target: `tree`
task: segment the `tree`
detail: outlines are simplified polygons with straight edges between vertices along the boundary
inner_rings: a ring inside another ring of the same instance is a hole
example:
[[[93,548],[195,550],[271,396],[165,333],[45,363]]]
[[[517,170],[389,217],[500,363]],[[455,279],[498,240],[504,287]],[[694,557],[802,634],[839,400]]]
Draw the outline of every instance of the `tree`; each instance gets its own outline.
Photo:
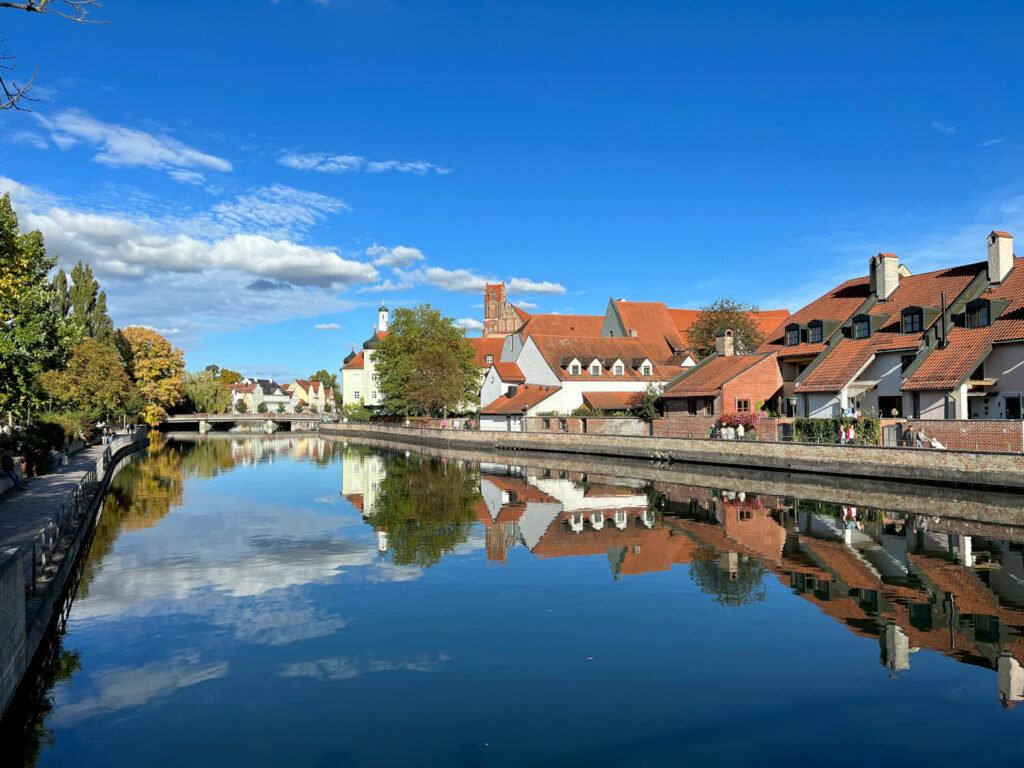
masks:
[[[225,368],[220,368],[218,379],[226,386],[240,382],[244,377],[238,372]]]
[[[166,414],[166,409],[179,401],[182,395],[184,366],[183,354],[180,350],[173,348],[165,338],[154,330],[138,326],[129,326],[120,332],[130,353],[127,362],[129,374],[139,390],[146,404],[144,411],[145,420],[152,425],[160,423]]]
[[[316,404],[311,402],[308,407],[309,414],[310,413],[314,414],[318,413],[318,410]]]
[[[84,337],[91,337],[103,342],[111,341],[114,334],[114,325],[107,312],[105,291],[100,290],[99,283],[94,276],[90,266],[79,261],[72,270],[70,284],[64,270],[60,269],[53,279],[54,305],[56,313],[68,323],[73,344],[79,344]]]
[[[185,395],[191,403],[195,413],[223,413],[229,411],[231,404],[231,394],[226,385],[208,368],[201,371],[185,374],[183,386]]]
[[[1,0],[0,8],[8,8],[33,13],[54,15],[71,21],[87,23],[107,23],[87,18],[92,6],[100,7],[98,0],[25,0],[21,2]],[[26,109],[21,101],[34,101],[28,94],[38,72],[38,64],[28,81],[19,86],[17,82],[0,77],[0,110],[7,109],[22,110]],[[0,51],[0,70],[13,71],[16,67],[11,63],[15,58]]]
[[[286,411],[285,404],[283,403],[279,403],[277,407],[277,413],[280,414],[284,414]]]
[[[72,350],[68,366],[62,370],[49,370],[40,376],[40,384],[56,401],[73,409],[87,411],[94,418],[123,412],[131,394],[132,385],[117,350],[110,344],[106,344],[92,338],[86,338]]]
[[[257,407],[257,413],[264,414],[268,413],[268,407],[266,403],[261,401]]]
[[[443,415],[458,408],[476,395],[479,383],[479,372],[474,361],[475,351],[465,337],[465,331],[427,303],[414,308],[400,308],[396,310],[388,333],[381,341],[374,354],[379,390],[384,397],[386,407],[390,412],[407,415],[416,412],[439,413]]]
[[[731,329],[734,334],[736,354],[752,353],[764,340],[764,336],[758,328],[756,321],[759,311],[756,305],[737,302],[730,298],[719,298],[707,306],[702,307],[694,323],[688,328],[686,333],[689,346],[702,358],[715,351],[715,336],[718,331]]]
[[[235,405],[237,412],[241,414],[247,413],[248,409],[247,402],[243,399],[239,399]]]
[[[309,381],[320,382],[326,388],[331,389],[335,406],[340,406],[342,401],[340,389],[337,384],[337,374],[330,374],[326,369],[321,369],[309,377]]]
[[[11,410],[33,400],[37,378],[44,370],[61,367],[65,358],[63,325],[54,308],[53,290],[46,274],[56,264],[56,258],[47,257],[42,236],[38,230],[21,235],[17,217],[12,208],[9,194],[5,193],[0,199],[0,411]]]
[[[659,387],[653,383],[648,386],[644,393],[638,393],[637,401],[634,409],[634,414],[640,418],[649,420],[658,417],[660,413],[658,406],[661,396],[661,391]]]

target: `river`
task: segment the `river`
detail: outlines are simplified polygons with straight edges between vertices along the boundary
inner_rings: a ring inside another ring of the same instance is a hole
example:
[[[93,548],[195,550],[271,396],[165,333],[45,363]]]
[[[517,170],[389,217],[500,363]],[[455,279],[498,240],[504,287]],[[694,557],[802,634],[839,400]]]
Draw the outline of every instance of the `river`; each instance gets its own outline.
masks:
[[[527,465],[448,457],[285,435],[267,438],[161,438],[114,478],[62,630],[46,662],[3,722],[4,764],[35,766],[559,766],[961,764],[1018,762],[1024,712],[1024,523],[973,524],[913,510],[913,493],[865,507],[855,491],[839,504],[833,487],[800,497],[751,492],[734,478],[683,485],[631,468],[622,476],[534,458]]]

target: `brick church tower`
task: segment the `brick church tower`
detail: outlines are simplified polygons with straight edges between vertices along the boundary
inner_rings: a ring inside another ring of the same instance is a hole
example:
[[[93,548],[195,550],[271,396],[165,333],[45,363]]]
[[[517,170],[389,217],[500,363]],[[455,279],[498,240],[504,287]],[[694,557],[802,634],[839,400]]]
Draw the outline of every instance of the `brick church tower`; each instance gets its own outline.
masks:
[[[505,282],[495,284],[486,284],[484,303],[483,337],[502,337],[516,332],[523,325],[523,320],[513,307],[507,304],[507,294]]]

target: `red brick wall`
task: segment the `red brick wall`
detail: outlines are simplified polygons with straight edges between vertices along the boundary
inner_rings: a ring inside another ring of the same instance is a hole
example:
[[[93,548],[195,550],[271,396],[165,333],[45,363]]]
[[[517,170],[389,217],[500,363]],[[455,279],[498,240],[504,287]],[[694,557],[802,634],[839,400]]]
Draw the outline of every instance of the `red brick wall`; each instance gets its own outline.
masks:
[[[716,402],[717,414],[735,412],[737,400],[745,399],[749,401],[752,411],[760,401],[768,405],[782,387],[783,382],[778,363],[774,357],[769,357],[738,375],[723,386],[721,400]]]
[[[635,418],[612,418],[590,417],[585,418],[531,417],[526,419],[527,432],[544,432],[559,433],[563,432],[561,422],[565,422],[566,432],[573,434],[584,434],[584,420],[586,423],[586,433],[593,434],[624,435],[644,436],[649,434],[646,421]],[[544,421],[548,421],[548,427],[544,426]]]
[[[1024,450],[1024,425],[1021,421],[1001,420],[908,420],[904,428],[909,427],[916,435],[917,429],[923,429],[926,438],[939,440],[947,448],[960,450],[1009,451],[1019,452]]]
[[[685,408],[670,408],[671,401],[666,401],[666,410],[664,418],[653,420],[653,435],[657,437],[678,437],[707,438],[711,427],[718,428],[720,420],[718,416],[692,416],[688,414]],[[756,431],[759,440],[766,440],[773,441],[777,440],[777,420],[772,418],[763,418]]]

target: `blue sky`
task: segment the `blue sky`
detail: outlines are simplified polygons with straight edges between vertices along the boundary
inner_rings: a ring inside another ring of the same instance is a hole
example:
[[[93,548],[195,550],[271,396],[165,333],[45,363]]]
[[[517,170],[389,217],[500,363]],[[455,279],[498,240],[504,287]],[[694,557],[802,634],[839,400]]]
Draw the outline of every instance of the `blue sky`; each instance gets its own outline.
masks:
[[[1,32],[22,73],[40,64],[33,113],[0,112],[0,188],[11,190],[24,225],[40,228],[65,262],[87,259],[101,277],[116,323],[154,326],[185,351],[189,366],[219,365],[283,379],[339,366],[349,347],[369,337],[382,299],[390,306],[430,302],[455,318],[480,321],[482,278],[508,279],[530,311],[602,313],[610,295],[694,307],[726,295],[768,308],[797,307],[843,279],[864,273],[871,253],[894,250],[913,272],[985,258],[984,236],[994,227],[1024,235],[1020,90],[1024,60],[1017,39],[1024,11],[1020,3],[574,2],[464,3],[306,0],[145,3],[108,0],[93,14],[109,25],[84,25],[0,9]]]

